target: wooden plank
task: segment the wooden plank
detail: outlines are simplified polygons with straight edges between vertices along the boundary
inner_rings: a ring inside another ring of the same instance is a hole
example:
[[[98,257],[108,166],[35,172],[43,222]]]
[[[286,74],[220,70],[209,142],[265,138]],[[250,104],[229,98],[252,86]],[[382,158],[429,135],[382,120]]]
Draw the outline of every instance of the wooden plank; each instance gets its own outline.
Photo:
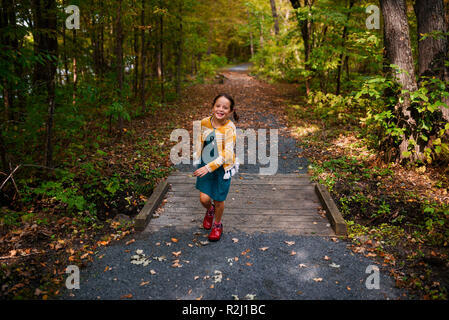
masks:
[[[225,205],[225,209],[224,214],[242,214],[242,212],[249,215],[252,214],[281,216],[291,216],[289,215],[298,216],[319,215],[317,212],[317,208],[307,208],[285,209],[280,210],[276,209],[267,209],[247,208],[243,211],[241,208],[230,208]],[[200,205],[197,207],[170,207],[164,206],[161,214],[169,213],[180,214],[198,214],[200,215],[205,213],[206,209],[205,209]]]
[[[316,191],[321,202],[326,211],[327,215],[334,230],[337,235],[347,235],[347,227],[346,223],[327,189],[321,184],[316,184]]]
[[[319,203],[317,197],[305,199],[307,198],[285,199],[279,199],[261,198],[255,199],[239,197],[229,197],[225,202],[225,207],[238,207],[244,210],[247,208],[257,208],[261,209],[270,208],[285,209],[299,207],[309,207],[314,206],[318,207]],[[173,196],[169,198],[168,197],[166,205],[169,203],[184,207],[195,207],[200,205],[199,199],[196,197]]]
[[[304,216],[291,216],[293,215],[285,216],[259,215],[244,215],[224,213],[223,219],[235,221],[249,222],[264,221],[269,222],[273,221],[280,222],[296,223],[309,222],[313,225],[313,222],[328,224],[330,222],[325,218],[323,218],[317,214],[314,216],[310,215]],[[179,214],[175,212],[164,212],[160,217],[153,220],[154,221],[158,220],[162,221],[169,220],[189,221],[196,220],[202,220],[204,216],[203,214]]]
[[[270,185],[262,184],[254,185],[248,184],[242,185],[234,184],[232,181],[229,190],[231,192],[235,190],[244,191],[254,191],[258,192],[264,190],[273,190],[274,187],[277,191],[288,190],[295,190],[299,192],[306,191],[311,191],[315,192],[315,184],[291,185]],[[175,192],[179,192],[188,191],[194,190],[198,192],[198,188],[197,190],[194,183],[176,183],[174,184],[170,184],[170,190]]]
[[[262,199],[271,198],[279,200],[299,200],[297,201],[312,199],[318,199],[316,193],[312,190],[305,192],[300,192],[288,190],[280,191],[261,191],[256,193],[254,192],[240,192],[240,189],[239,192],[229,192],[227,197],[227,201],[232,198],[238,198],[243,200],[247,198],[256,199]],[[172,197],[176,197],[180,196],[188,198],[195,198],[199,199],[200,194],[198,190],[194,191],[193,190],[188,192],[186,191],[182,193],[170,191],[167,192],[167,196]]]
[[[310,178],[310,175],[306,173],[277,173],[274,175],[260,175],[256,173],[251,173],[239,172],[235,175],[245,177],[261,177],[259,176],[266,177],[272,176],[285,177],[293,177],[306,178]],[[170,176],[188,176],[193,175],[193,172],[185,172],[175,171],[171,173],[170,172]]]
[[[142,209],[136,217],[134,226],[136,231],[140,231],[144,230],[148,222],[151,218],[153,213],[157,208],[162,200],[169,186],[167,180],[163,180],[165,181],[160,182],[154,190],[150,197],[147,201]]]
[[[287,235],[296,235],[319,236],[335,236],[334,231],[330,227],[326,229],[318,230],[313,230],[302,228],[284,228],[281,230],[270,227],[259,227],[237,226],[230,226],[224,225],[224,230],[223,237],[225,237],[227,232],[244,232],[249,234],[258,233],[266,233],[281,232]],[[158,231],[163,228],[169,227],[173,227],[179,230],[189,230],[194,226],[190,225],[171,226],[153,225],[149,224],[145,231],[146,232],[154,232]],[[209,231],[207,230],[203,230],[204,234],[208,235]]]
[[[235,176],[231,179],[231,183],[242,184],[275,184],[286,185],[284,184],[291,185],[297,185],[310,184],[311,182],[309,178],[303,177],[282,177],[275,175],[271,176],[259,177],[250,177],[246,178]],[[196,182],[197,177],[183,176],[169,176],[168,179],[169,183],[192,183]]]

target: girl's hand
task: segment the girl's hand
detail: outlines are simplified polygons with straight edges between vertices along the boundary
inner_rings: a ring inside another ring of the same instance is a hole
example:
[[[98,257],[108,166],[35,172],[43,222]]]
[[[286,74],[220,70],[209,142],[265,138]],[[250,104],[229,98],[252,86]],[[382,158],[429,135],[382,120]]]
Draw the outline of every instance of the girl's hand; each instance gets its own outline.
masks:
[[[195,176],[202,177],[208,173],[209,172],[206,167],[207,166],[204,166],[196,170],[193,174]]]

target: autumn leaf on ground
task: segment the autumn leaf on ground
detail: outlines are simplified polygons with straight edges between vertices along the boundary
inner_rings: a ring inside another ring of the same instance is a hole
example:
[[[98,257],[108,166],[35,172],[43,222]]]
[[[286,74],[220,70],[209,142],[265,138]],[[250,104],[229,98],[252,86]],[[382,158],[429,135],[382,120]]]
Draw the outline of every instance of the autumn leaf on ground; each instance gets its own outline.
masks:
[[[259,248],[259,250],[264,251],[265,251],[270,247],[261,247],[263,248]]]
[[[89,253],[86,253],[84,254],[79,258],[84,259],[88,257]]]
[[[301,265],[300,263],[298,267],[301,268],[306,268],[307,266],[306,265],[301,263]]]
[[[240,240],[236,238],[232,238],[233,243],[236,243]]]
[[[123,295],[119,298],[124,299],[131,299],[133,296],[131,293],[130,294],[124,295]]]
[[[144,282],[144,281],[140,283],[140,286],[143,286],[149,284],[149,281]]]
[[[127,240],[126,245],[127,245],[131,244],[135,242],[135,239],[132,239],[128,241]]]
[[[329,260],[331,259],[327,256],[324,256],[324,260]]]
[[[248,266],[252,266],[252,263],[247,262],[246,265]]]
[[[323,279],[321,278],[313,278],[313,281],[318,282],[322,282]]]
[[[295,244],[295,241],[283,241],[289,246],[290,246]]]
[[[200,297],[196,298],[196,300],[201,300],[203,296],[202,294]]]
[[[339,265],[338,265],[333,262],[333,263],[328,266],[335,268],[339,268],[341,266]]]
[[[151,275],[155,275],[156,273],[156,271],[152,269],[151,268],[150,273]]]
[[[176,238],[171,238],[171,241],[175,243],[179,242],[178,241],[178,239]]]
[[[172,252],[172,254],[176,257],[178,257],[181,253],[181,251],[177,251],[179,252]]]
[[[105,272],[111,269],[109,266],[106,266],[104,270],[104,272]]]
[[[195,280],[199,279],[199,276],[195,276],[194,279]]]
[[[291,251],[290,255],[292,256],[297,254],[296,253],[295,251]]]

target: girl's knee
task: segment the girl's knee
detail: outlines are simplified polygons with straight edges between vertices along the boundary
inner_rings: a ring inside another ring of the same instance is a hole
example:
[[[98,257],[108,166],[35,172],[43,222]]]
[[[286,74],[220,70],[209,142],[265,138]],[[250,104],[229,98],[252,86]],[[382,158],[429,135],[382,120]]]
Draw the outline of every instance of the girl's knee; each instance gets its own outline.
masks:
[[[200,202],[204,204],[205,204],[209,203],[210,199],[210,198],[207,194],[201,193],[200,194]]]

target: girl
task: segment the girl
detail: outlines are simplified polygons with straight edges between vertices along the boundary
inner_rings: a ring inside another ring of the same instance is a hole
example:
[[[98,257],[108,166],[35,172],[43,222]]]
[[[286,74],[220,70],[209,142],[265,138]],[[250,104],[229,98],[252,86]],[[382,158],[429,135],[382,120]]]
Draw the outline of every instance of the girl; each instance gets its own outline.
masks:
[[[232,97],[224,93],[216,96],[213,101],[212,106],[212,115],[201,120],[201,132],[198,136],[198,140],[193,155],[194,165],[199,165],[197,170],[193,174],[197,176],[196,187],[200,192],[200,202],[207,210],[203,222],[203,227],[208,230],[212,227],[212,230],[208,237],[210,241],[215,241],[219,240],[223,231],[223,226],[221,222],[224,209],[224,202],[226,198],[230,187],[231,177],[238,169],[239,164],[234,153],[234,147],[236,139],[236,128],[233,122],[229,119],[232,114],[234,119],[238,122],[238,117],[234,109],[234,101]],[[212,224],[215,215],[215,220],[212,226]],[[215,202],[212,204],[211,199]]]

